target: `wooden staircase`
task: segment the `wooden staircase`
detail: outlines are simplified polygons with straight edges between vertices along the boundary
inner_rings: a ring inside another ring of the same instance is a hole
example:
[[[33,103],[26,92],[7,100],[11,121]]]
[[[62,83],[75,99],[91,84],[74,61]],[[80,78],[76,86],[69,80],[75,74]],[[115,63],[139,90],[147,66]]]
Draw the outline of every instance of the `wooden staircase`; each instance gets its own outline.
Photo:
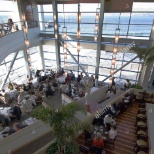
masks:
[[[134,149],[134,148],[136,141],[136,127],[135,125],[137,112],[138,110],[138,106],[137,102],[134,102],[132,106],[133,107],[128,107],[125,112],[117,116],[116,120],[117,124],[117,127],[118,133],[117,137],[115,141],[114,148],[112,146],[108,145],[104,148],[105,150],[105,154],[135,154]],[[78,143],[82,145],[84,145],[84,141],[83,143],[84,138],[82,134],[78,139]]]

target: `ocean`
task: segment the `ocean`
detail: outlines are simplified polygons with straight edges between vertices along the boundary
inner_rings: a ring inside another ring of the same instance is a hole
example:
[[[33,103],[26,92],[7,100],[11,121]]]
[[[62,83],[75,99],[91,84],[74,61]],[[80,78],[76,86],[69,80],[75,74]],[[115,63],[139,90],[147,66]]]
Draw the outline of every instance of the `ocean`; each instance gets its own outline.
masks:
[[[120,31],[120,35],[123,36],[127,35],[127,30],[129,36],[140,36],[149,37],[151,32],[153,20],[154,20],[154,14],[144,14],[144,16],[139,15],[141,14],[136,15],[135,13],[135,15],[131,17],[130,26],[128,26],[129,22],[129,16],[121,16],[120,19],[120,26],[119,24]],[[82,13],[81,15],[81,22],[80,27],[81,35],[87,35],[92,36],[96,33],[94,31],[95,25],[95,17],[93,13],[91,16],[82,16]],[[103,31],[102,34],[105,35],[115,35],[115,31],[117,27],[118,28],[119,17],[117,16],[106,16],[105,14],[104,19]],[[66,13],[65,22],[65,27],[67,27],[67,33],[74,34],[72,33],[76,34],[77,28],[77,22],[76,15],[67,15]],[[62,27],[64,27],[64,19],[62,14],[60,12],[59,18],[58,16],[59,26],[59,32],[62,33]],[[9,16],[0,15],[0,23],[7,23],[8,17]],[[50,21],[53,22],[53,16],[46,15],[44,16],[44,20],[43,22],[47,22],[46,23]],[[47,28],[46,31],[50,31],[52,32],[54,31],[53,27],[51,28]],[[42,19],[38,19],[41,21],[42,21]],[[42,22],[40,22],[40,26],[42,23]]]

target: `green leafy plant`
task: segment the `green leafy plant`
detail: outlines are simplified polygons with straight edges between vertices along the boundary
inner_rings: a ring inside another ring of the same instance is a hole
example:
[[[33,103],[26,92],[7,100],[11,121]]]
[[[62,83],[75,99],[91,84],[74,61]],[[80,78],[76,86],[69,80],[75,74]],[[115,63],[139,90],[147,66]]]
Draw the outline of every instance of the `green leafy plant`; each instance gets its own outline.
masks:
[[[136,46],[131,49],[137,54],[137,55],[140,60],[143,60],[144,65],[146,65],[151,62],[154,62],[154,47],[148,48],[140,48],[140,47],[136,45]]]
[[[131,88],[142,89],[142,87],[141,86],[137,84],[133,84],[132,86],[131,84]]]
[[[54,109],[53,107],[47,108],[41,106],[35,109],[32,113],[32,117],[34,117],[42,121],[47,124],[52,128],[52,132],[55,138],[55,142],[48,148],[47,153],[48,154],[62,154],[60,153],[69,154],[74,154],[78,153],[78,144],[76,143],[76,139],[80,132],[87,128],[87,125],[89,125],[89,123],[81,122],[77,121],[75,117],[76,113],[80,111],[81,112],[85,114],[86,114],[86,109],[85,105],[83,105],[77,102],[73,102],[65,106],[63,106],[59,109]]]

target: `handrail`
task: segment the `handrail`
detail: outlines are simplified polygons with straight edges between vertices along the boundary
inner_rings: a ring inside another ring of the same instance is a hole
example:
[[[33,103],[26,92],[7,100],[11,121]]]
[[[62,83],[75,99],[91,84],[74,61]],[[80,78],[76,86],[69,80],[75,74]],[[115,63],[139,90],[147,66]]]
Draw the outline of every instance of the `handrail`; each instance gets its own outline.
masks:
[[[24,27],[25,23],[24,21],[16,21],[18,22],[13,22],[13,26],[9,26],[8,23],[0,23],[0,37],[4,36],[13,32],[16,32],[20,30],[23,30],[23,25]],[[28,28],[31,28],[38,27],[37,21],[27,21]]]

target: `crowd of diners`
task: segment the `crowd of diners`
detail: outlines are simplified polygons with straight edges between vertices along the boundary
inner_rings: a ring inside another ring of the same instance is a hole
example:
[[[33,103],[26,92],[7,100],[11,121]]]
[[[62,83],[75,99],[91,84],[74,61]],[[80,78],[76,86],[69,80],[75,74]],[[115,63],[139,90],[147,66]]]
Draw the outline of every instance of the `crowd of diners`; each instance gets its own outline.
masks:
[[[114,103],[109,107],[108,107],[98,116],[97,114],[96,116],[93,120],[92,123],[93,127],[90,131],[86,130],[84,130],[84,134],[83,132],[85,142],[84,146],[82,145],[80,145],[80,151],[82,152],[86,152],[87,150],[87,154],[89,152],[93,153],[102,154],[104,150],[104,146],[108,144],[112,144],[114,147],[114,141],[115,141],[118,134],[118,130],[116,124],[116,117],[119,113],[121,114],[125,112],[129,106],[131,107],[136,97],[133,90],[129,91],[131,92],[126,92],[121,101]]]
[[[56,72],[51,69],[50,71],[38,70],[34,73],[36,74],[31,78],[27,75],[26,83],[25,81],[24,84],[18,84],[14,82],[10,82],[8,85],[7,89],[3,89],[0,93],[0,97],[1,107],[12,107],[8,110],[9,114],[9,115],[5,116],[7,115],[0,113],[0,124],[2,124],[3,128],[3,130],[1,134],[6,134],[2,137],[5,137],[25,127],[20,122],[22,115],[25,114],[29,113],[38,105],[42,103],[43,99],[43,97],[49,98],[54,96],[56,90],[57,90],[61,93],[64,93],[70,97],[74,99],[78,99],[84,96],[85,94],[84,88],[85,87],[81,86],[81,82],[84,76],[81,73],[76,80],[74,73],[71,71],[66,74],[62,67]],[[98,86],[98,78],[94,79],[93,75],[92,77],[94,84],[94,85]],[[63,77],[66,79],[62,82],[60,82],[60,78],[61,78]]]

